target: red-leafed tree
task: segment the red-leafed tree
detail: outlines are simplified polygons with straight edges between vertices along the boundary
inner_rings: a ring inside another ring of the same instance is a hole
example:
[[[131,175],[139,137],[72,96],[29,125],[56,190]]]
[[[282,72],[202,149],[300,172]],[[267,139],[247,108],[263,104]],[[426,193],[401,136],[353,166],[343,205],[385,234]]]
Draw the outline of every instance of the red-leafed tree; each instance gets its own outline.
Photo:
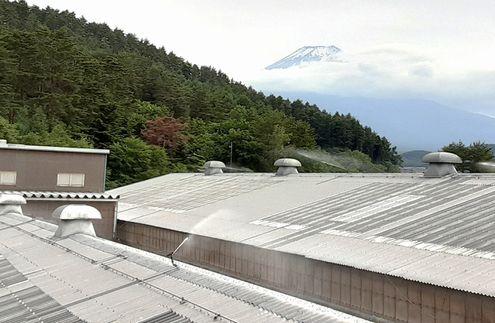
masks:
[[[164,117],[153,120],[146,121],[146,128],[142,132],[143,138],[149,143],[153,145],[160,146],[169,150],[173,150],[185,143],[188,138],[182,131],[186,128],[186,124],[175,118],[171,117]]]

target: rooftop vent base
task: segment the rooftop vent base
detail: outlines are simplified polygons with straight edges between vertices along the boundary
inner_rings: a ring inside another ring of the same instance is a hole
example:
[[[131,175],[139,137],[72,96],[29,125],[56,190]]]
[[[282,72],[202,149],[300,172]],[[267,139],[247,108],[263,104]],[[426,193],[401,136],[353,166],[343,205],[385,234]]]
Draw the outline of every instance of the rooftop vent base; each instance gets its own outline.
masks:
[[[80,219],[82,220],[61,220],[57,229],[54,236],[56,237],[63,238],[75,234],[83,234],[91,236],[96,237],[96,234],[92,222],[86,220]]]
[[[299,173],[296,167],[279,167],[277,170],[276,175],[279,176],[286,176],[292,174],[297,174]]]
[[[424,177],[434,178],[435,177],[441,177],[449,175],[454,175],[458,174],[457,170],[453,164],[430,164],[427,169],[424,173]]]
[[[223,170],[220,168],[206,168],[204,174],[207,175],[223,174]]]

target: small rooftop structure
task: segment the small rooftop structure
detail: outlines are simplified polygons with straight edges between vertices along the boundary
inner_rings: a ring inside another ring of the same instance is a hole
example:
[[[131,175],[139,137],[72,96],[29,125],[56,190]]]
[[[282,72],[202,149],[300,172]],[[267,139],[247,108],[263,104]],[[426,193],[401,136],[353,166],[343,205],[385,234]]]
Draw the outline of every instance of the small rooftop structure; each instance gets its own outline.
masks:
[[[223,174],[223,169],[226,167],[224,163],[220,161],[207,161],[204,165],[204,170],[205,168],[204,174],[207,175]]]
[[[457,171],[453,165],[463,163],[460,157],[452,153],[446,152],[433,152],[427,154],[423,156],[422,161],[429,164],[429,165],[424,174],[425,177],[440,177],[448,175],[453,175],[457,174]]]
[[[302,166],[300,162],[298,160],[290,158],[283,158],[279,159],[274,162],[274,166],[278,167],[278,169],[276,175],[279,176],[284,176],[292,174],[298,174],[298,172],[297,167],[301,167]]]
[[[83,234],[75,234],[65,238],[51,238],[58,227],[54,225],[16,214],[0,216],[0,303],[9,306],[0,306],[0,321],[13,322],[170,322],[184,323],[195,322],[283,322],[291,321],[322,322],[362,322],[358,318],[312,303],[176,261],[177,266],[173,266],[168,258],[148,253],[138,249]],[[58,213],[64,218],[67,208]]]
[[[22,214],[22,210],[21,205],[25,205],[26,204],[26,200],[25,199],[22,195],[16,194],[6,194],[0,193],[0,216],[6,214],[11,214],[9,213],[18,214]]]
[[[95,208],[91,206],[78,204],[70,204],[61,206],[54,210],[52,216],[58,220],[58,228],[54,236],[63,238],[75,234],[84,234],[92,236],[96,236],[92,221],[93,220],[101,220],[102,217],[99,211]]]

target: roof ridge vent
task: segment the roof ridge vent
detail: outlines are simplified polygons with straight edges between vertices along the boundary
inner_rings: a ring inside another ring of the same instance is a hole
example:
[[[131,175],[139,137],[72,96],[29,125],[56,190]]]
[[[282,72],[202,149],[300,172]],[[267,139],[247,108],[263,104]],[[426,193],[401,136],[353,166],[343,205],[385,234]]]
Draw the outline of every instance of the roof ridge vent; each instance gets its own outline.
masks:
[[[462,163],[461,158],[457,155],[452,153],[446,152],[434,152],[423,155],[422,162],[430,164],[424,173],[424,177],[436,178],[445,176],[450,175],[456,175],[457,171],[454,165]]]
[[[204,165],[204,173],[205,175],[209,175],[222,174],[223,172],[223,168],[225,168],[226,167],[224,163],[220,161],[207,161]]]
[[[292,174],[298,174],[298,172],[297,167],[301,167],[302,166],[299,160],[290,158],[282,158],[275,161],[274,166],[278,167],[276,174],[278,176],[284,176]]]
[[[10,214],[23,215],[23,214],[22,210],[21,205],[27,204],[25,199],[22,195],[16,194],[0,194],[0,216]]]
[[[55,237],[63,238],[75,234],[83,234],[95,237],[96,234],[91,220],[97,219],[101,219],[101,213],[95,208],[89,205],[77,204],[62,205],[53,211],[52,216],[57,219],[59,224],[54,236]]]

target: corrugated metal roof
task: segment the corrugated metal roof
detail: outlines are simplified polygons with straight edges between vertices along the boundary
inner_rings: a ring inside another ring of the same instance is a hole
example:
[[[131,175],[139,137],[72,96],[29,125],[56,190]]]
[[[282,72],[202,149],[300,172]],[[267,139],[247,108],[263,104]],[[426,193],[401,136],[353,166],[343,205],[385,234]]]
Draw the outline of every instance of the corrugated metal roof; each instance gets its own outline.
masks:
[[[309,257],[442,286],[495,296],[495,282],[486,280],[480,271],[495,275],[495,241],[492,236],[495,231],[495,176],[488,174],[463,174],[441,178],[425,178],[420,174],[305,174],[277,177],[272,174],[225,174],[206,177],[200,174],[173,174],[109,191],[121,195],[120,220],[139,223],[249,244],[255,246],[299,254]],[[219,199],[213,199],[226,184],[230,191],[229,196]],[[182,201],[195,200],[200,195],[203,203],[181,207]],[[243,184],[264,183],[243,191]],[[427,260],[442,259],[439,263]],[[188,183],[184,189],[182,183]]]
[[[31,297],[48,300],[42,304],[52,304],[41,313],[58,313],[56,317],[70,321],[78,319],[89,322],[152,322],[156,321],[201,322],[208,321],[261,322],[303,321],[310,316],[316,322],[357,322],[361,320],[343,313],[324,307],[191,266],[177,262],[178,267],[172,266],[169,259],[106,240],[77,234],[65,239],[52,239],[56,226],[27,217],[10,214],[0,217],[0,223],[4,226],[0,231],[0,274],[0,283],[15,288],[4,293],[4,286],[0,286],[0,295],[23,291],[30,295],[26,300],[31,303]],[[10,307],[9,313],[3,313],[0,304],[0,318],[21,317],[26,311],[17,305]],[[6,302],[14,304],[9,297]]]
[[[0,322],[44,322],[48,323],[52,322],[63,323],[84,322],[63,307],[46,294],[39,288],[31,286],[0,297]]]
[[[0,291],[2,291],[0,298],[0,322],[63,322],[67,323],[78,322],[84,322],[68,311],[51,297],[46,294],[39,288],[30,284],[25,276],[21,273],[6,259],[0,254]]]
[[[29,199],[73,199],[106,200],[116,200],[121,197],[117,194],[100,193],[88,192],[62,192],[40,191],[0,191],[0,194],[21,194],[24,198]]]
[[[192,323],[189,319],[185,318],[178,314],[172,311],[167,311],[167,312],[155,316],[145,320],[138,322],[141,323]]]

